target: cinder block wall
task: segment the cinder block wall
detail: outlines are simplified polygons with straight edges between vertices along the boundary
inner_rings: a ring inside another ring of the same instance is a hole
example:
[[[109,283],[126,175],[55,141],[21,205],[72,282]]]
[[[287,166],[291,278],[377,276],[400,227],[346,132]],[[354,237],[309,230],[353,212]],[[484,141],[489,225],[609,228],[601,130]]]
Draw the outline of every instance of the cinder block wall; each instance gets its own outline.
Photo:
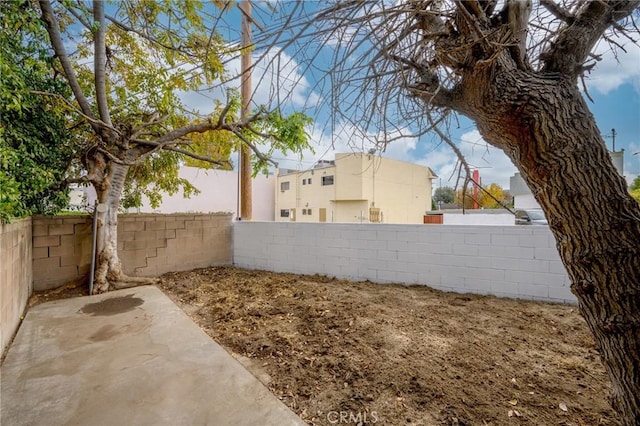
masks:
[[[32,254],[32,221],[30,217],[10,224],[0,224],[0,345],[1,353],[5,350],[20,323],[21,316],[26,306],[28,299],[32,292],[32,266],[31,262]]]
[[[215,265],[230,264],[232,259],[231,236],[231,214],[134,214],[120,215],[118,219],[118,250],[124,272],[136,276],[156,276],[166,272],[184,270]],[[33,281],[35,290],[55,288],[68,283],[86,279],[90,268],[91,258],[91,238],[92,220],[90,216],[62,216],[52,217],[38,216],[33,219]]]
[[[33,216],[33,273],[34,291],[43,290],[57,287],[69,283],[74,283],[85,278],[90,270],[92,241],[91,237],[92,223],[91,217],[87,215],[80,216]]]
[[[154,276],[173,271],[180,271],[216,265],[228,265],[232,263],[232,216],[229,212],[218,214],[173,214],[165,215],[155,214],[121,215],[118,219],[118,249],[125,273],[137,276]]]
[[[309,274],[317,273],[353,280],[368,280],[379,283],[397,283],[420,284],[447,291],[492,294],[497,296],[569,303],[577,303],[570,289],[570,281],[560,260],[552,234],[546,227],[528,226],[470,226],[424,225],[275,223],[263,222],[236,222],[234,226],[234,265],[246,268]]]

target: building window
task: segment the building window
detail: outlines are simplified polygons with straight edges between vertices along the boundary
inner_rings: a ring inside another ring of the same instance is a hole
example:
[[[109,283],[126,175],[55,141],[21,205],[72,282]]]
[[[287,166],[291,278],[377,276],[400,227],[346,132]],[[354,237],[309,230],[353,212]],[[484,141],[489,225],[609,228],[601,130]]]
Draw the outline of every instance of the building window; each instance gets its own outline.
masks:
[[[312,209],[307,209],[307,215],[312,215]]]
[[[334,183],[334,176],[332,175],[330,176],[323,176],[322,179],[322,186],[333,185]]]
[[[289,210],[287,209],[281,209],[280,212],[280,217],[288,218],[290,214]]]
[[[290,188],[290,182],[286,181],[287,182],[281,182],[280,187],[281,191],[289,190]]]
[[[312,209],[302,209],[302,215],[312,215]]]
[[[306,179],[303,179],[302,181],[302,185],[306,185]]]
[[[312,183],[312,179],[310,178],[307,179],[307,184],[311,185],[310,184]]]

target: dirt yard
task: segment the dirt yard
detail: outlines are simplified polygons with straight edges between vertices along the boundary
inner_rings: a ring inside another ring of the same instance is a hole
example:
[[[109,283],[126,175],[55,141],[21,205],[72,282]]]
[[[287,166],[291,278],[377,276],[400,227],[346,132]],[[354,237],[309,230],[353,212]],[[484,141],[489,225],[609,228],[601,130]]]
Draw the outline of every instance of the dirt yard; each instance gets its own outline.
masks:
[[[210,268],[163,275],[161,288],[176,302],[214,339],[221,344],[271,389],[277,396],[310,425],[353,424],[415,425],[617,425],[607,401],[610,386],[592,339],[575,307],[439,292],[423,287],[348,282],[324,277],[249,271],[232,268]]]

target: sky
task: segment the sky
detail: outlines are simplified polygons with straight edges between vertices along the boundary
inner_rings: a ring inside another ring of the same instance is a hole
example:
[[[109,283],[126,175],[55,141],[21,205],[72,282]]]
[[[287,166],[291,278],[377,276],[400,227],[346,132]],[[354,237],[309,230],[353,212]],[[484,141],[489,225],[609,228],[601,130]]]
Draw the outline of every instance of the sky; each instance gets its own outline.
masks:
[[[596,47],[596,53],[602,54],[603,58],[585,80],[588,92],[593,101],[587,100],[609,150],[613,149],[612,129],[616,130],[615,145],[616,152],[624,148],[624,174],[630,184],[640,173],[640,47],[623,41],[627,53],[620,52],[617,59],[604,43]],[[301,110],[310,105],[321,103],[326,95],[316,83],[303,54],[285,49],[279,57],[274,51],[257,51],[253,54],[256,67],[254,74],[254,105],[267,104],[274,96],[273,84],[277,83],[280,87],[275,91],[290,93],[288,108]],[[332,117],[328,110],[320,111],[315,110],[315,125],[309,129],[314,150],[305,152],[302,158],[280,156],[276,154],[274,158],[282,168],[303,169],[311,168],[320,159],[332,160],[336,152],[366,151],[373,146],[357,135],[369,134],[357,126]],[[506,156],[499,150],[488,145],[482,138],[472,122],[461,116],[457,126],[451,129],[451,135],[471,166],[479,170],[483,184],[497,183],[505,189],[509,187],[509,179],[517,170]],[[382,156],[428,166],[439,176],[433,186],[456,186],[456,157],[451,148],[433,136],[424,135],[420,137],[401,138],[389,144]],[[184,101],[204,111],[210,102],[205,95],[184,94]],[[232,11],[226,18],[229,24],[228,34],[222,34],[231,40],[239,40],[238,32],[232,29],[240,27],[232,22],[239,22],[240,14]],[[231,73],[239,72],[239,61],[233,58],[227,66]],[[268,10],[254,9],[254,16]],[[268,77],[264,79],[255,76],[261,74]],[[254,29],[254,35],[260,30]]]

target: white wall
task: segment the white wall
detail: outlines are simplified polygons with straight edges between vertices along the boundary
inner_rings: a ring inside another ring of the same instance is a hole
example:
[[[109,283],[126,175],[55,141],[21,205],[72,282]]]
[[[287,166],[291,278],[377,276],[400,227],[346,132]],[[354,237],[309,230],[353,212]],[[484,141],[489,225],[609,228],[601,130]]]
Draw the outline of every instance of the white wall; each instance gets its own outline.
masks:
[[[506,211],[503,213],[492,214],[472,213],[468,212],[464,214],[460,213],[451,213],[444,210],[443,217],[443,225],[479,225],[502,226],[511,226],[515,225],[514,215]]]
[[[537,201],[533,195],[534,194],[528,193],[530,194],[523,194],[514,196],[514,207],[518,209],[539,209],[541,208]]]
[[[499,226],[397,225],[387,224],[333,224],[246,222],[236,222],[234,226],[234,264],[244,268],[307,274],[321,274],[353,280],[368,280],[379,283],[395,283],[420,284],[447,291],[492,294],[497,296],[573,303],[577,301],[571,293],[569,279],[559,257],[552,234],[547,227]]]
[[[237,195],[238,175],[236,171],[216,170],[208,170],[191,167],[182,167],[179,174],[181,178],[186,179],[202,192],[190,198],[184,198],[181,192],[171,195],[165,195],[160,206],[156,210],[151,207],[145,197],[140,212],[174,213],[183,212],[233,212],[237,217]],[[257,175],[252,183],[253,205],[253,220],[274,220],[274,193],[276,180],[274,176]]]
[[[540,207],[521,175],[520,173],[515,173],[510,179],[510,187],[509,192],[514,198],[514,206],[518,209],[539,209]]]
[[[186,179],[198,189],[200,193],[189,198],[184,198],[182,190],[173,195],[163,194],[161,205],[157,208],[152,208],[146,196],[142,197],[143,205],[139,208],[128,209],[127,213],[205,213],[230,212],[237,216],[238,175],[236,171],[218,170],[207,170],[199,168],[183,166],[178,173],[180,177]],[[253,220],[266,221],[274,221],[275,191],[276,178],[272,175],[267,176],[259,175],[252,182],[253,208]],[[97,197],[93,186],[77,188],[72,197],[75,201],[86,197],[86,205],[93,206]]]

